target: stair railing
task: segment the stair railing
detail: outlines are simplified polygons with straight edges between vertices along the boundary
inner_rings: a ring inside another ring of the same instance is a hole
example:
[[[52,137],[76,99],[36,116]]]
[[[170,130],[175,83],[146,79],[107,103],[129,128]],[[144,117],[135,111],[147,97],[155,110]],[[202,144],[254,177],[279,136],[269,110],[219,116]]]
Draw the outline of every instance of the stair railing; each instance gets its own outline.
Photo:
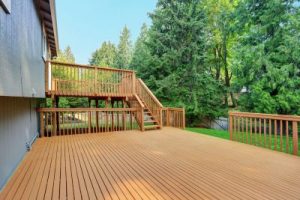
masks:
[[[161,103],[160,102],[146,85],[141,79],[136,79],[136,83],[135,85],[136,89],[136,93],[139,98],[144,102],[145,108],[147,108],[150,112],[156,122],[159,124],[160,128],[162,127],[162,109],[163,107]]]

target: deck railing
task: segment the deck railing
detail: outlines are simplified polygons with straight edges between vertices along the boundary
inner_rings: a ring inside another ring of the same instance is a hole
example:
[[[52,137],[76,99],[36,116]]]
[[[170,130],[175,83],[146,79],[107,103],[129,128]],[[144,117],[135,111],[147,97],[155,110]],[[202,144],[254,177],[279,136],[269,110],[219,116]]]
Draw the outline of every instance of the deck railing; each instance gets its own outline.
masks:
[[[300,116],[284,115],[263,114],[257,113],[233,112],[229,112],[229,125],[230,139],[236,141],[254,145],[267,148],[274,150],[290,153],[297,155],[299,154],[299,130],[298,125],[300,121]]]
[[[113,68],[82,65],[49,61],[47,61],[46,64],[45,77],[46,92],[48,95],[55,94],[53,95],[72,96],[103,96],[110,97],[108,96],[121,97],[132,96],[134,93],[135,76],[135,72],[130,70],[117,69]]]
[[[68,135],[88,133],[110,132],[117,131],[131,130],[135,129],[139,130],[141,129],[137,121],[136,117],[141,115],[139,110],[135,108],[42,108],[37,110],[40,114],[40,137],[47,137],[61,135]]]
[[[185,127],[185,109],[183,108],[170,108],[164,107],[162,110],[162,118],[163,126],[168,126],[173,127],[180,128],[184,129]]]
[[[136,85],[135,83],[136,91],[136,92],[139,98],[143,101],[146,108],[148,108],[154,118],[161,127],[162,125],[162,110],[163,106],[151,91],[145,84],[141,79],[136,79]]]

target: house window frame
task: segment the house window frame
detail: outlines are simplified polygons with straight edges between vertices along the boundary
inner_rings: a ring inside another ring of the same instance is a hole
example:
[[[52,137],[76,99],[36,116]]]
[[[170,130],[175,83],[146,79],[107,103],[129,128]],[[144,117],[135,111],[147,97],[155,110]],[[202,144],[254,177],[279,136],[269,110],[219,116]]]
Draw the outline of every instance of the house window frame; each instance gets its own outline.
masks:
[[[0,0],[0,5],[8,15],[9,14],[11,13],[11,0]]]

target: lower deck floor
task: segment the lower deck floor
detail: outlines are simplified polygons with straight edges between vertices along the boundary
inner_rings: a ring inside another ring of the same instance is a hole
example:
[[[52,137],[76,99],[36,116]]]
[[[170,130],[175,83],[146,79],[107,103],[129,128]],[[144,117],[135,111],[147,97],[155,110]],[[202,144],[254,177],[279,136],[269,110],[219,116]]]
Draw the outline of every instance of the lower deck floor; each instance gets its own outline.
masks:
[[[203,135],[191,133],[183,130],[172,128],[164,128],[161,130],[145,132],[131,131],[108,133],[72,135],[37,139],[32,149],[26,156],[8,183],[0,194],[0,199],[120,199],[226,199],[300,199],[300,158],[290,155],[248,145]]]

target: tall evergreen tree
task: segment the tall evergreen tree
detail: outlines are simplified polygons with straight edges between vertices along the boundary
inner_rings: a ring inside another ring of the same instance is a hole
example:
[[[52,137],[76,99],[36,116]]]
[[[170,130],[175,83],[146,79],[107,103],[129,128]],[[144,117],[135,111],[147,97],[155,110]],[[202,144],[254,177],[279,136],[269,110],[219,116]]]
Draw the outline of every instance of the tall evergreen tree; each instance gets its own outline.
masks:
[[[112,67],[116,66],[116,50],[117,52],[115,45],[109,41],[107,42],[103,42],[100,48],[95,51],[92,55],[92,56],[89,62],[90,62],[91,65],[96,66],[108,66]]]
[[[240,98],[239,105],[242,110],[267,113],[294,114],[300,114],[300,48],[300,15],[298,6],[294,0],[263,0],[245,0],[240,3],[237,15],[237,29],[243,31],[239,38],[240,43],[236,48],[236,67],[235,74],[237,78],[237,85],[239,90],[244,86],[246,90]]]
[[[204,53],[206,50],[206,41],[207,39],[205,29],[206,18],[200,4],[200,0],[180,0],[176,1],[170,0],[159,0],[155,11],[150,16],[153,23],[149,31],[149,40],[147,44],[152,59],[148,62],[148,68],[142,75],[150,87],[155,91],[157,95],[166,105],[177,106],[185,106],[189,124],[200,122],[198,121],[204,117],[208,117],[213,118],[220,115],[222,111],[221,107],[222,103],[222,99],[219,85],[210,73],[208,68],[204,62]]]
[[[142,75],[147,69],[147,63],[148,63],[150,58],[150,54],[148,49],[146,45],[146,43],[148,40],[148,28],[146,24],[144,23],[141,28],[139,37],[138,37],[136,42],[135,43],[134,51],[130,66],[131,66],[131,68],[137,71],[138,75]]]
[[[130,32],[126,25],[121,32],[121,33],[119,42],[117,50],[116,64],[118,68],[123,68],[128,69],[131,61],[132,55],[132,44],[130,38]]]

